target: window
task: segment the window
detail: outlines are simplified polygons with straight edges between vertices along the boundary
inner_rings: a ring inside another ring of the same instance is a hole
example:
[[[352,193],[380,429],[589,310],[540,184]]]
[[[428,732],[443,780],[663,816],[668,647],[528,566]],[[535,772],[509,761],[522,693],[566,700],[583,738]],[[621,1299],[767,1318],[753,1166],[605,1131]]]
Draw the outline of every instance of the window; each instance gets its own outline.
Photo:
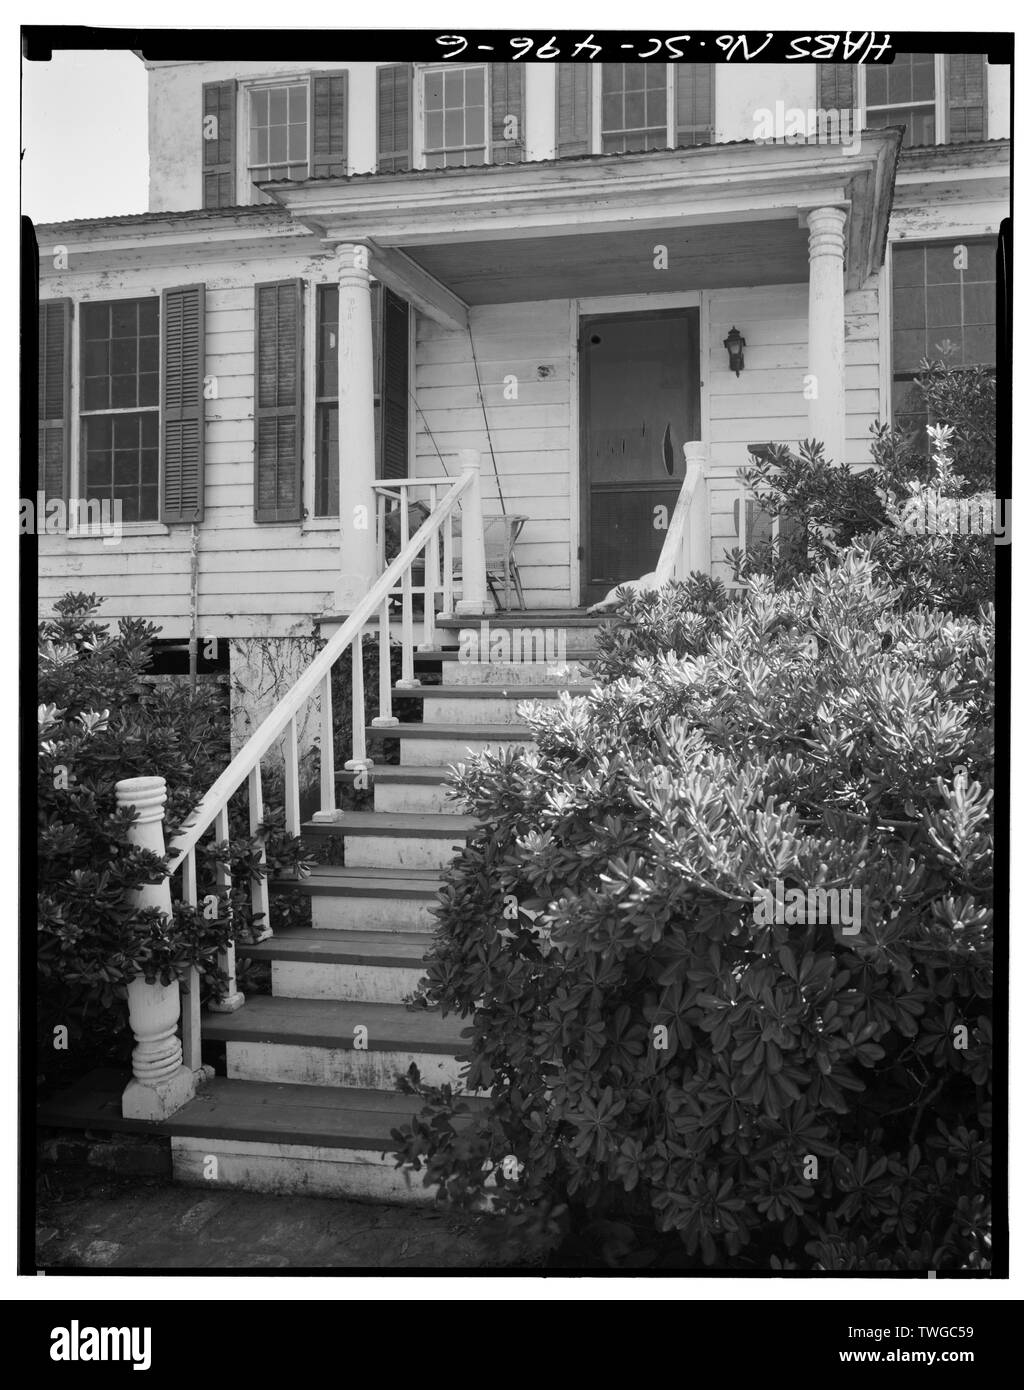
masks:
[[[254,183],[276,179],[305,179],[308,174],[309,157],[308,82],[301,82],[252,88],[249,93],[249,149],[248,164],[249,176]],[[269,201],[265,195],[259,195],[262,201]]]
[[[898,54],[891,65],[868,66],[845,64],[821,64],[818,70],[818,109],[856,109],[864,112],[863,125],[868,128],[905,126],[904,147],[953,144],[986,139],[987,121],[986,66],[984,54]]]
[[[934,54],[898,54],[891,65],[868,67],[866,72],[865,124],[869,129],[903,124],[907,127],[905,140],[908,145],[932,145],[936,138],[935,113],[936,80]]]
[[[441,168],[488,163],[488,111],[486,66],[482,64],[457,68],[430,68],[423,73],[424,149],[425,168]]]
[[[121,503],[123,521],[156,520],[159,513],[159,299],[148,298],[82,305],[81,350],[82,487],[86,498]]]
[[[607,63],[602,66],[602,147],[604,152],[618,152],[664,148],[668,145],[667,113],[668,107],[667,64]]]
[[[996,241],[975,239],[892,246],[892,311],[893,415],[900,424],[922,427],[928,423],[920,393],[913,383],[922,359],[942,359],[952,366],[995,365],[996,279]]]

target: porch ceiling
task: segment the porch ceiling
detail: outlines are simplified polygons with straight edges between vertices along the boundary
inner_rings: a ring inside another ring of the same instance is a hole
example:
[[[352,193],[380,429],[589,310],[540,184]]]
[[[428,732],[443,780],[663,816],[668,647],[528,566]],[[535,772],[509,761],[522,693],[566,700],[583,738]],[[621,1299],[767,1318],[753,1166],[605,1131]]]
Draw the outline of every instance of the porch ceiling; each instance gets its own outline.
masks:
[[[407,256],[469,306],[559,298],[795,283],[808,280],[808,231],[792,218],[711,226],[665,227],[609,232],[587,232],[577,228],[577,234],[403,248]]]

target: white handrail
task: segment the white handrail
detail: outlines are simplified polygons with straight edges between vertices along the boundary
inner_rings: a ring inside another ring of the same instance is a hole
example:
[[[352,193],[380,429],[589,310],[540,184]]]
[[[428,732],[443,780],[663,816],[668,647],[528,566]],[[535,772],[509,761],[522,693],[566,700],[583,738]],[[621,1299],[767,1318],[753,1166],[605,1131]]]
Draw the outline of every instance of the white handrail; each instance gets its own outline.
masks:
[[[704,480],[704,465],[707,459],[707,446],[702,442],[694,441],[683,444],[687,467],[686,475],[674,508],[655,572],[656,580],[660,587],[673,578],[681,555],[688,522],[698,510],[694,504]]]
[[[368,621],[388,598],[395,584],[411,567],[415,559],[451,515],[462,498],[475,490],[477,506],[479,502],[479,462],[474,469],[468,462],[465,469],[432,513],[417,530],[400,553],[384,571],[340,628],[330,638],[281,701],[254,732],[199,802],[189,820],[171,843],[167,852],[174,870],[206,831],[273,744],[287,731],[304,703],[311,698],[345,649],[357,638]],[[325,730],[321,737],[331,737],[331,730]],[[476,601],[471,594],[467,601]]]

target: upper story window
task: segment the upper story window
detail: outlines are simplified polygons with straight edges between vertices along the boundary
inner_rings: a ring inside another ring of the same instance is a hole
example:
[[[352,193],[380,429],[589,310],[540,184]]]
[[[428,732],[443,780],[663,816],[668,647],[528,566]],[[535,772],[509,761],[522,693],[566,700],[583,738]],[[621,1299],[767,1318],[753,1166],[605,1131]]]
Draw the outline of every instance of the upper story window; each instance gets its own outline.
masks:
[[[81,451],[84,494],[103,503],[120,502],[124,521],[156,520],[159,513],[159,302],[157,298],[83,304],[81,331]]]
[[[601,98],[603,151],[610,152],[665,148],[668,141],[667,128],[668,64],[607,63],[602,66],[602,89]]]
[[[983,54],[904,54],[899,54],[891,65],[872,67],[845,64],[821,65],[818,71],[818,109],[852,109],[863,112],[863,125],[868,128],[905,126],[904,145],[908,147],[953,144],[986,139],[987,122],[986,64]]]
[[[604,64],[559,63],[557,79],[557,153],[561,157],[681,147],[714,142],[716,130],[714,68],[711,64],[608,63]]]
[[[307,81],[252,88],[249,93],[249,145],[248,168],[249,176],[253,183],[273,179],[304,179],[308,176],[309,144],[309,93]]]
[[[484,64],[457,68],[430,68],[423,73],[423,151],[425,168],[438,168],[489,163],[487,70]]]

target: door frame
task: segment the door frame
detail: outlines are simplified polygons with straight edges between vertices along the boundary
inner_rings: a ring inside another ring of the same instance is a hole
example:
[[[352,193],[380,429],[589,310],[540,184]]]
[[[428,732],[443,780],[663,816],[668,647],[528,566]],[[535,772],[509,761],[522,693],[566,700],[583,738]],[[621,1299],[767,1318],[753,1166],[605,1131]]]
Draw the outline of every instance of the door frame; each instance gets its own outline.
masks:
[[[580,607],[582,590],[582,561],[580,555],[586,522],[589,515],[589,498],[584,496],[582,481],[583,444],[583,404],[581,346],[581,319],[592,316],[635,316],[667,310],[695,308],[698,312],[698,403],[700,436],[706,433],[710,416],[710,330],[709,293],[703,289],[646,294],[580,297],[569,301],[569,404],[570,410],[569,459],[570,602],[573,607]]]

